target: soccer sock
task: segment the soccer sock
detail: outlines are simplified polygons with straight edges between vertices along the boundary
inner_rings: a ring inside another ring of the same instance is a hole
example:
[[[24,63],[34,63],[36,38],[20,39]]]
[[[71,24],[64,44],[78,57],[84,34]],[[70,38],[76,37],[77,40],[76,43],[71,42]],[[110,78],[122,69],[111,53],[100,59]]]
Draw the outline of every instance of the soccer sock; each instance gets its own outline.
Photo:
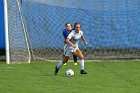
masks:
[[[57,67],[59,70],[64,63],[63,62],[63,61],[60,61],[57,66]]]
[[[83,59],[79,61],[80,66],[80,70],[84,70],[84,59]]]
[[[77,62],[77,56],[73,55],[74,62]]]

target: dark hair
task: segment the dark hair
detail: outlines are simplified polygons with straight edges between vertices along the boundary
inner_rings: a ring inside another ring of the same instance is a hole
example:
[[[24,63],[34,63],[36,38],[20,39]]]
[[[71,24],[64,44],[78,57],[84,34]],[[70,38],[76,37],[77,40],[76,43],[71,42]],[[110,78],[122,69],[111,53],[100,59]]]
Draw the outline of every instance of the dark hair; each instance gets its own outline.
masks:
[[[77,25],[79,24],[81,28],[81,24],[78,22],[77,21],[74,25],[74,29],[76,26]]]
[[[69,22],[68,22],[64,24],[66,25],[65,26],[67,26],[67,24],[70,24],[71,26],[73,25]]]

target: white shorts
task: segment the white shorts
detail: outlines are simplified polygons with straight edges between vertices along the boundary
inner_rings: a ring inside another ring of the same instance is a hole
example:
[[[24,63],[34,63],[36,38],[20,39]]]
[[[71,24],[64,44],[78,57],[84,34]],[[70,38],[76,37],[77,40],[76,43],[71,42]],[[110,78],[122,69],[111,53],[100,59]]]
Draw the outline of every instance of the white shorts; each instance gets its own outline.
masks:
[[[66,44],[64,47],[64,54],[65,56],[69,56],[75,52],[78,48],[78,47],[77,45],[74,49],[73,47]]]

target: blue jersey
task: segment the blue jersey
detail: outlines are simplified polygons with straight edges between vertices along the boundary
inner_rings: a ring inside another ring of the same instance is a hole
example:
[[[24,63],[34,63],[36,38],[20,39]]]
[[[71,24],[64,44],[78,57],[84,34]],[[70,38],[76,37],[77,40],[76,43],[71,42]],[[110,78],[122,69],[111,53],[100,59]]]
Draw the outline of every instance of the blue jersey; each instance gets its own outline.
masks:
[[[63,31],[63,35],[66,41],[67,36],[68,38],[69,33],[65,28]],[[65,43],[67,42],[65,41],[64,41]]]

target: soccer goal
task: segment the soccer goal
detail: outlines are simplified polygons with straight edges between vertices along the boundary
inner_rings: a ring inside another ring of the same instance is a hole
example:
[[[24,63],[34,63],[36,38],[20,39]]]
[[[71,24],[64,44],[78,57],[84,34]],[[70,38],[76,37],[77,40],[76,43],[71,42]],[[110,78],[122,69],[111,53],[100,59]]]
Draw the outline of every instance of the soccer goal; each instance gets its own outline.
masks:
[[[62,32],[65,27],[65,23],[70,21],[73,25],[76,22],[80,22],[82,26],[81,30],[83,31],[86,38],[89,44],[87,48],[85,59],[89,60],[98,59],[105,59],[116,58],[114,59],[123,58],[140,58],[140,12],[139,8],[140,2],[139,0],[100,0],[4,0],[5,10],[5,25],[6,47],[6,57],[7,63],[14,63],[18,62],[23,63],[29,63],[33,61],[48,60],[59,60],[62,58],[63,54],[64,39],[62,33]],[[84,51],[84,44],[80,41],[79,47]]]

